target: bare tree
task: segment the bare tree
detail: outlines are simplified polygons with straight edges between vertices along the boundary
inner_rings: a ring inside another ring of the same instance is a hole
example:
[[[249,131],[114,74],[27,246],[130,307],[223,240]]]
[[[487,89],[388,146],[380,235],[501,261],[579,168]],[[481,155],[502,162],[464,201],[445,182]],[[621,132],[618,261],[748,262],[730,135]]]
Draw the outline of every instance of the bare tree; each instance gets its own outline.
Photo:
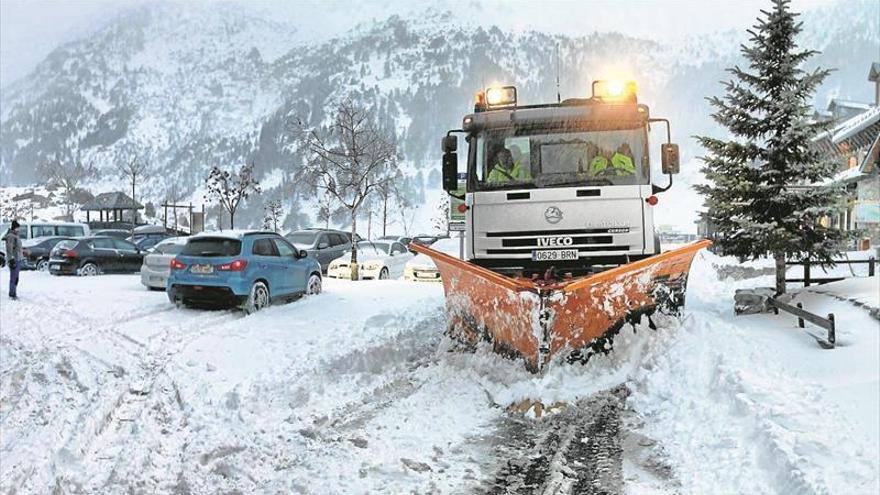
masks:
[[[87,164],[83,164],[79,159],[68,161],[56,160],[43,163],[40,167],[40,175],[44,177],[48,184],[62,189],[64,193],[66,210],[65,216],[72,220],[73,212],[74,196],[81,183],[96,176],[97,172],[95,168],[91,163]]]
[[[139,180],[146,174],[147,168],[146,161],[138,159],[138,156],[132,156],[127,160],[120,162],[117,167],[121,176],[131,187],[131,197],[134,202],[137,202],[136,195],[136,186]],[[133,224],[137,225],[137,208],[133,212]]]
[[[206,187],[208,191],[205,196],[205,200],[214,200],[230,214],[230,228],[235,229],[234,222],[235,214],[242,201],[246,199],[252,194],[261,192],[259,182],[254,178],[253,173],[254,164],[252,162],[243,166],[238,170],[228,171],[214,166],[206,179]]]
[[[326,131],[314,129],[301,131],[309,156],[304,169],[305,177],[315,190],[328,193],[350,214],[352,239],[356,237],[358,212],[368,196],[384,183],[391,181],[393,177],[389,172],[397,159],[397,149],[393,138],[377,127],[368,112],[347,100],[338,107],[333,124]],[[351,280],[358,280],[357,249],[356,243],[352,246],[351,267]]]
[[[325,191],[319,196],[318,205],[317,220],[325,223],[325,228],[329,230],[330,220],[333,215],[333,197],[329,192]]]
[[[277,199],[268,202],[264,207],[265,216],[263,222],[263,228],[267,230],[270,229],[277,233],[278,229],[278,224],[284,214],[284,210],[281,201]]]
[[[431,218],[434,230],[443,235],[449,235],[449,215],[450,203],[449,196],[444,193],[441,201],[437,204],[437,208],[435,212],[435,216]]]

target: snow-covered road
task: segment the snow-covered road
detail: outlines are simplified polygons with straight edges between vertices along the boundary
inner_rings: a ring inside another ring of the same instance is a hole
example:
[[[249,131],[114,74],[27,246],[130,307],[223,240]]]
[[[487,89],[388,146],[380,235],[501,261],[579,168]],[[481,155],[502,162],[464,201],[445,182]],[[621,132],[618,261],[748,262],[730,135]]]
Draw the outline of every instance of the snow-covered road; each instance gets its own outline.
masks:
[[[504,488],[511,466],[535,464],[523,438],[550,438],[563,431],[574,455],[547,451],[546,472],[536,485],[550,493],[578,493],[579,454],[597,448],[595,425],[611,422],[622,431],[600,477],[612,480],[614,493],[874,493],[880,482],[880,386],[878,322],[852,303],[814,292],[800,296],[807,307],[837,312],[840,348],[822,351],[791,317],[767,315],[732,317],[732,289],[770,280],[718,281],[715,257],[707,253],[697,259],[691,278],[687,318],[667,321],[656,331],[623,332],[615,342],[615,353],[594,358],[587,366],[555,366],[540,377],[488,352],[460,353],[441,335],[445,327],[442,286],[391,281],[360,282],[326,280],[325,293],[245,317],[234,311],[178,310],[168,303],[164,293],[144,291],[135,275],[64,279],[30,271],[23,274],[19,302],[0,299],[0,493],[211,493],[522,493],[517,476]],[[508,410],[525,399],[576,404],[553,419],[532,420]],[[612,411],[605,421],[589,411]]]

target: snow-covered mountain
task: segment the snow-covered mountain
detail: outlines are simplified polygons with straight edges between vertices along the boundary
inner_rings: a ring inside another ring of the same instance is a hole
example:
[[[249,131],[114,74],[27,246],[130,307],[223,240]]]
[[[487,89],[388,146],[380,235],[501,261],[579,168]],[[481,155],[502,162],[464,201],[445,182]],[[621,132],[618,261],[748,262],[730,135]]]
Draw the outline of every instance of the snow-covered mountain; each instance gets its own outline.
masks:
[[[396,130],[403,155],[417,190],[439,184],[437,140],[447,128],[456,127],[470,106],[474,91],[493,82],[516,83],[522,100],[536,102],[555,100],[555,52],[558,44],[562,68],[561,91],[564,97],[587,95],[591,79],[617,74],[638,79],[641,100],[651,105],[653,114],[669,117],[687,158],[699,153],[689,136],[713,130],[704,96],[718,93],[725,68],[739,60],[738,44],[747,41],[745,32],[729,32],[668,44],[603,31],[574,37],[534,32],[513,32],[461,23],[452,13],[431,12],[416,19],[391,18],[360,26],[340,37],[309,45],[289,27],[223,4],[197,5],[161,4],[143,6],[128,12],[89,37],[57,48],[28,76],[4,89],[0,103],[0,184],[23,184],[38,181],[35,165],[52,157],[78,155],[103,170],[95,189],[119,189],[114,163],[132,154],[150,158],[151,176],[143,189],[147,199],[162,200],[172,184],[186,195],[197,192],[210,166],[238,164],[253,158],[259,175],[293,199],[287,208],[308,210],[296,200],[296,171],[301,159],[289,146],[289,119],[298,118],[314,124],[326,121],[334,103],[350,97],[375,110],[383,125]],[[804,45],[825,52],[815,59],[819,65],[838,68],[816,97],[822,107],[831,96],[867,101],[872,95],[864,76],[880,45],[876,2],[842,2],[829,11],[817,11],[805,17]],[[684,173],[686,183],[696,172]]]

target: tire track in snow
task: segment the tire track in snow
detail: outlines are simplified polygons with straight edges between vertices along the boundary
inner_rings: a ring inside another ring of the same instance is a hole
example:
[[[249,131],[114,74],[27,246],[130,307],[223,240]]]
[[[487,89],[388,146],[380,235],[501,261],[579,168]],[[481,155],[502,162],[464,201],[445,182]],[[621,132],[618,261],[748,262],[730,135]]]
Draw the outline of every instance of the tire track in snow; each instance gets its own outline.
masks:
[[[138,432],[148,426],[145,417],[151,414],[150,406],[176,404],[179,411],[183,408],[177,386],[168,374],[168,368],[174,357],[184,350],[193,342],[210,332],[215,325],[229,322],[231,317],[238,316],[227,311],[205,318],[205,313],[191,310],[180,310],[186,313],[192,312],[193,320],[198,320],[197,330],[173,339],[180,321],[175,319],[169,327],[164,328],[160,337],[153,337],[143,345],[140,366],[141,372],[130,379],[127,387],[120,391],[109,409],[100,413],[101,419],[92,436],[85,436],[85,443],[78,449],[85,454],[77,463],[82,473],[102,473],[100,478],[89,480],[89,485],[102,491],[112,487],[136,489],[130,478],[117,476],[120,468],[132,463],[134,459],[146,453],[147,460],[169,457],[168,453],[150,449],[144,452],[144,445],[139,442]],[[175,422],[168,418],[159,418],[160,430],[170,435],[170,429],[177,424],[177,431],[184,426],[179,420]],[[125,319],[126,324],[138,322],[155,314]],[[166,406],[166,412],[175,410]],[[114,334],[125,335],[121,331]],[[111,457],[105,452],[113,452]],[[137,472],[131,474],[144,474]]]
[[[621,410],[627,394],[626,387],[620,386],[610,391],[597,394],[581,400],[557,413],[535,420],[509,415],[498,430],[498,459],[507,459],[504,465],[498,467],[496,473],[483,492],[488,495],[537,494],[553,495],[572,494],[595,495],[604,494],[611,495],[624,493],[622,468],[623,452],[621,436]]]

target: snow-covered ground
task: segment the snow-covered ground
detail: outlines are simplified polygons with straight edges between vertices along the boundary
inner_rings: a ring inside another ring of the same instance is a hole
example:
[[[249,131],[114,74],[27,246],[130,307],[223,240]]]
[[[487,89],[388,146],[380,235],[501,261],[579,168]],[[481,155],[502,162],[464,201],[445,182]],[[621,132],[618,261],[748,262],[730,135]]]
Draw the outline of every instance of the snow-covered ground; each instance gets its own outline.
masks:
[[[62,279],[35,272],[23,272],[19,302],[0,297],[0,493],[69,493],[484,493],[508,463],[510,407],[526,399],[574,405],[612,390],[628,389],[626,428],[644,452],[624,451],[622,476],[626,493],[878,493],[880,481],[880,324],[865,308],[877,305],[877,278],[852,280],[806,289],[795,296],[811,311],[837,315],[839,347],[825,351],[788,315],[732,316],[734,289],[772,284],[769,276],[744,280],[719,279],[716,268],[732,262],[704,252],[696,258],[689,285],[687,314],[682,321],[663,319],[658,330],[622,331],[611,354],[594,358],[587,366],[557,365],[539,377],[485,350],[460,352],[442,335],[445,324],[441,286],[397,281],[353,282],[326,280],[325,293],[245,317],[234,311],[177,310],[160,293],[143,290],[136,275]],[[530,409],[522,420],[539,424],[548,418],[534,419]],[[8,272],[3,269],[0,280],[4,293]],[[565,479],[566,468],[553,475]]]

